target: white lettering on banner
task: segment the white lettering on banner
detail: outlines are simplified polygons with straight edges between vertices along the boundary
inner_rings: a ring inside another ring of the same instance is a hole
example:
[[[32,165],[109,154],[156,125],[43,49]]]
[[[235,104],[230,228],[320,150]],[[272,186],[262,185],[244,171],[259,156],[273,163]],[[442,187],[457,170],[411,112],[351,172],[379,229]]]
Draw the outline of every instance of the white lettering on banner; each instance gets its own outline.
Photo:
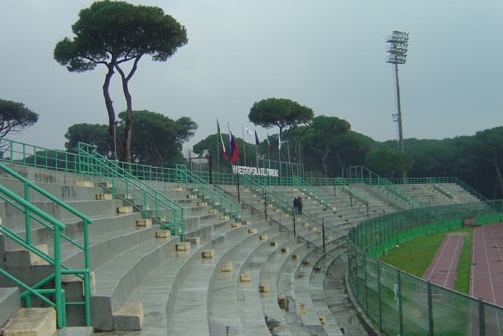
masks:
[[[234,174],[249,175],[260,176],[264,176],[279,177],[279,173],[277,169],[262,168],[258,167],[241,166],[233,165],[232,170]]]

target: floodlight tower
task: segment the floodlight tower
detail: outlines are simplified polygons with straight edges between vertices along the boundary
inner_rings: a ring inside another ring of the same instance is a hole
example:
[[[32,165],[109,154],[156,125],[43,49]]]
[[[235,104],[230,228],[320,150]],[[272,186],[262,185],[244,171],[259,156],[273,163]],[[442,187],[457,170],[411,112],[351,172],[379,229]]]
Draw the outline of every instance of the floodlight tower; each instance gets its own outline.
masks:
[[[395,120],[398,124],[398,129],[400,150],[403,152],[404,150],[403,139],[403,130],[400,95],[399,82],[398,69],[398,65],[404,64],[406,61],[406,59],[408,48],[409,33],[398,31],[393,31],[392,35],[391,35],[386,38],[386,42],[390,44],[387,49],[389,55],[386,60],[387,63],[394,64],[394,67],[396,90],[397,114],[395,115],[396,119]]]

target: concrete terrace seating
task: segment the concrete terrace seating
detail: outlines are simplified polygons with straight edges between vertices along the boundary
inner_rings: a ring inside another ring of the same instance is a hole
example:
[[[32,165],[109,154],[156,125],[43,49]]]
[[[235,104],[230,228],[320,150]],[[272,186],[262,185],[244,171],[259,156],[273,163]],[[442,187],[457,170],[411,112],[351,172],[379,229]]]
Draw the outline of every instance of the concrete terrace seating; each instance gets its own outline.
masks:
[[[165,260],[159,266],[149,273],[144,275],[144,281],[134,292],[131,299],[135,301],[139,301],[143,302],[145,314],[145,322],[144,327],[141,332],[142,335],[161,335],[167,332],[168,324],[174,328],[176,321],[173,317],[174,312],[181,306],[176,302],[178,293],[189,277],[193,276],[193,272],[201,262],[203,252],[219,244],[223,244],[239,231],[242,232],[246,227],[233,228],[231,223],[227,220],[224,225],[216,226],[212,232],[205,230],[201,236],[197,236],[198,240],[194,238],[199,232],[193,232],[194,237],[188,239],[191,243],[190,249],[183,251],[177,251],[171,248]],[[191,317],[196,321],[201,321],[200,316],[196,313]],[[211,260],[205,260],[206,262],[211,263]],[[170,316],[169,322],[166,316]]]
[[[222,260],[225,256],[237,253],[241,248],[245,249],[257,237],[251,237],[248,231],[249,227],[255,227],[259,233],[270,229],[262,219],[249,226],[245,225],[233,228],[226,233],[224,239],[217,239],[212,241],[208,244],[204,255],[200,254],[195,260],[184,282],[175,291],[176,295],[174,298],[173,310],[168,312],[169,319],[168,324],[168,333],[172,335],[195,334],[210,334],[209,312],[208,309],[214,296],[220,296],[220,293],[214,291],[211,281],[215,272],[221,272]]]
[[[137,275],[156,267],[165,256],[169,249],[174,249],[174,243],[178,238],[159,240],[156,236],[156,229],[148,226],[144,227],[137,227],[135,223],[140,217],[138,213],[124,214],[117,214],[117,208],[122,202],[114,200],[104,200],[96,201],[95,197],[96,193],[102,190],[98,187],[76,187],[53,183],[45,185],[40,183],[55,193],[70,190],[68,203],[74,205],[84,212],[88,212],[95,222],[90,226],[91,244],[91,258],[96,281],[95,291],[92,301],[93,322],[97,324],[97,328],[107,330],[110,326],[112,319],[106,313],[121,302],[127,301],[127,297],[143,279]],[[79,267],[74,249],[67,243],[63,247],[69,250],[62,253],[65,258],[64,263],[72,267]],[[47,229],[36,229],[33,236],[35,242],[42,243],[47,234],[41,233]],[[78,222],[72,223],[73,218],[63,218],[69,228],[76,227],[74,231],[78,232]],[[58,211],[45,206],[41,201],[40,206],[47,209],[53,216],[58,217]],[[10,184],[11,189],[20,189],[15,182],[4,180],[4,184]],[[69,323],[80,323],[79,319],[70,313]],[[218,214],[212,214],[213,222],[219,224]],[[15,216],[9,216],[9,221],[16,222],[19,218]],[[209,218],[204,218],[206,225],[211,226]],[[201,211],[201,217],[207,214]],[[6,215],[8,211],[1,212]]]
[[[90,227],[91,241],[90,252],[95,284],[92,300],[92,319],[97,334],[107,335],[104,331],[133,329],[134,322],[142,326],[142,330],[132,331],[130,335],[222,335],[228,334],[259,335],[343,335],[345,324],[334,307],[347,300],[342,288],[336,294],[331,288],[327,291],[327,282],[333,281],[334,265],[340,265],[339,255],[344,251],[345,233],[363,219],[394,211],[394,207],[371,192],[362,191],[369,203],[369,209],[341,191],[330,189],[325,190],[329,209],[295,187],[266,187],[270,191],[291,202],[295,196],[303,196],[305,216],[293,216],[265,203],[259,188],[241,187],[240,197],[243,202],[240,220],[235,221],[217,212],[200,200],[191,196],[191,185],[155,182],[148,183],[184,207],[188,245],[179,250],[179,237],[157,237],[159,225],[139,224],[141,213],[119,213],[117,209],[123,205],[122,201],[96,198],[104,190],[98,186],[78,186],[74,183],[83,176],[38,170],[22,169],[43,187],[92,217],[94,221]],[[69,244],[64,244],[64,263],[72,267],[80,267],[79,252]],[[4,312],[5,302],[20,294],[17,290],[0,288],[0,313]],[[81,224],[73,218],[61,215],[71,235],[77,235]],[[10,212],[0,203],[0,216],[16,223],[15,227],[22,229],[21,216],[10,216]],[[58,210],[35,196],[32,202],[55,216],[60,216]],[[77,307],[68,317],[72,325],[81,325],[82,317]],[[129,304],[137,308],[137,314],[129,319],[120,310]],[[42,229],[36,229],[33,234],[37,243],[43,243],[48,234]],[[306,238],[321,248],[324,237],[328,255],[301,240]],[[12,181],[4,179],[3,183],[20,194],[23,189]],[[223,189],[237,197],[236,186],[219,186]],[[90,334],[89,328],[82,328],[71,335]],[[322,221],[327,229],[326,236],[322,237],[321,226]],[[69,292],[74,283],[70,281],[65,285]],[[297,236],[293,235],[294,224]]]
[[[476,202],[481,201],[476,197],[468,192],[459,185],[455,183],[431,183],[427,184],[405,184],[399,185],[400,188],[420,200],[427,205],[444,205],[462,203]]]

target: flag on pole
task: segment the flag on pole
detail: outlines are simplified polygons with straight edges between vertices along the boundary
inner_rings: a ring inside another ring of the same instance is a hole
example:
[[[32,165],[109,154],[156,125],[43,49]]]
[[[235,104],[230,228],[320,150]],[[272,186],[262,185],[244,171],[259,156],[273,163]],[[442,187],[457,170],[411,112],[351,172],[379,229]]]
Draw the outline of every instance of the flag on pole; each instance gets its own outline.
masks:
[[[256,131],[255,129],[255,144],[257,145],[261,144],[260,143],[257,132]]]
[[[239,154],[239,148],[234,136],[230,133],[231,138],[230,149],[230,162],[234,164],[238,160]]]
[[[279,133],[278,136],[278,149],[281,150],[281,141],[282,143],[281,138],[281,133]]]
[[[244,131],[246,131],[248,135],[254,136],[254,132],[250,130],[246,127],[243,127]]]
[[[217,127],[218,139],[220,146],[223,158],[225,159],[223,160],[228,160],[228,155],[227,155],[225,147],[221,133],[218,120],[217,121]]]
[[[267,147],[269,150],[271,146],[270,143],[269,138],[269,134],[267,134]]]

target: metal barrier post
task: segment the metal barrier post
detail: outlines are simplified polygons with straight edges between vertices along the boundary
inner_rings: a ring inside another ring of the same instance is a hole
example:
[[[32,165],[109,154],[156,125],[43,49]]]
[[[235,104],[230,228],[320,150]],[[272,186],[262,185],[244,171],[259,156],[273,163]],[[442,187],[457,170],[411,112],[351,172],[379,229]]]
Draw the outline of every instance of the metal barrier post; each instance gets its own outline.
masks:
[[[427,291],[428,311],[428,315],[429,335],[432,336],[433,336],[434,332],[433,319],[433,305],[432,298],[431,283],[428,279],[427,284]]]

